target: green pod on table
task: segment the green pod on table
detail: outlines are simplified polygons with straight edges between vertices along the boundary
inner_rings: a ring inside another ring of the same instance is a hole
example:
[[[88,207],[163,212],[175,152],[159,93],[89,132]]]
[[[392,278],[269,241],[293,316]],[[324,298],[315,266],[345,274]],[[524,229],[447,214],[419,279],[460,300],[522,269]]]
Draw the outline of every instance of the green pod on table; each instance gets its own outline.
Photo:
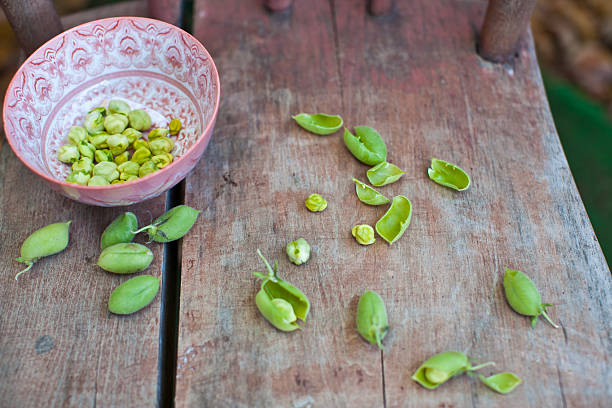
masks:
[[[376,130],[367,126],[358,126],[354,128],[355,134],[353,135],[349,130],[345,128],[344,137],[344,141],[346,146],[353,155],[360,161],[365,164],[373,166],[385,161],[387,156],[386,144]]]
[[[505,372],[486,377],[479,374],[478,376],[481,381],[488,387],[497,392],[501,394],[506,394],[512,391],[519,385],[523,382],[521,379],[513,373],[509,372]]]
[[[538,316],[542,315],[554,328],[559,328],[549,317],[546,312],[546,307],[553,305],[541,302],[541,296],[536,286],[527,275],[517,270],[506,269],[503,283],[506,297],[509,304],[516,313],[532,317],[532,327],[536,326]]]
[[[382,341],[389,329],[386,307],[381,297],[375,291],[365,291],[359,299],[356,318],[358,331],[363,338],[372,344],[376,344],[381,350],[385,350]]]
[[[412,379],[420,384],[424,387],[430,389],[434,389],[453,377],[468,371],[473,371],[495,364],[491,362],[484,363],[477,366],[472,366],[469,358],[463,353],[455,351],[449,351],[434,355],[427,360],[420,366],[412,377]]]
[[[188,233],[196,221],[201,211],[197,210],[186,205],[180,205],[171,209],[148,225],[136,231],[136,233],[147,231],[150,242],[170,242],[181,238]]]
[[[371,184],[378,187],[386,185],[394,182],[398,180],[405,172],[396,166],[390,163],[386,162],[382,162],[367,171],[367,177]]]
[[[109,297],[108,306],[109,311],[115,314],[125,315],[134,313],[142,309],[152,302],[159,290],[160,284],[160,279],[150,275],[141,275],[130,279],[115,288]]]
[[[145,270],[151,263],[153,259],[153,254],[151,250],[143,245],[135,243],[118,243],[105,248],[101,253],[98,260],[97,265],[109,272],[120,274],[129,274]]]
[[[376,190],[362,182],[354,178],[353,180],[356,184],[356,193],[360,201],[366,204],[371,205],[380,205],[388,203],[390,200],[382,194]]]
[[[101,236],[100,245],[102,250],[112,245],[119,243],[128,243],[132,241],[135,236],[134,232],[138,227],[138,221],[136,216],[131,212],[125,212],[118,217],[110,224],[106,228]]]
[[[319,135],[328,135],[333,133],[340,129],[343,125],[343,119],[338,115],[331,115],[322,113],[314,114],[300,113],[300,114],[292,116],[299,126],[307,130],[312,133]]]
[[[264,262],[267,269],[267,274],[258,273],[254,273],[255,276],[263,280],[261,288],[256,296],[256,304],[259,310],[262,314],[273,326],[282,331],[289,332],[300,328],[297,323],[298,318],[305,322],[310,308],[310,303],[306,296],[298,289],[294,286],[280,278],[277,273],[278,265],[275,261],[273,268],[268,262],[258,249],[257,253]]]
[[[392,244],[400,238],[409,225],[411,220],[412,209],[410,200],[405,197],[400,195],[393,198],[391,206],[376,224],[375,227],[377,233],[390,244]]]
[[[20,255],[16,260],[27,265],[25,269],[16,274],[15,280],[23,273],[29,270],[38,259],[58,253],[62,251],[67,247],[69,240],[69,229],[71,221],[56,223],[48,225],[39,229],[28,236],[21,246]]]
[[[441,185],[460,191],[464,191],[469,187],[471,182],[469,176],[466,172],[456,165],[445,161],[432,158],[430,167],[428,170],[428,175],[430,179]]]

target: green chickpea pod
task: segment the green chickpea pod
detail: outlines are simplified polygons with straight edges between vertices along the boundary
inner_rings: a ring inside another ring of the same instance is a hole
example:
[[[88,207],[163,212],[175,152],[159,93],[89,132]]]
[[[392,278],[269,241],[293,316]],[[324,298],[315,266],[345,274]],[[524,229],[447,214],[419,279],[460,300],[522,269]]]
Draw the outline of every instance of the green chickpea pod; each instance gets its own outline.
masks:
[[[38,259],[58,253],[62,251],[67,247],[69,239],[69,229],[71,221],[66,222],[50,224],[34,232],[26,238],[21,247],[21,256],[16,259],[19,262],[25,263],[27,267],[15,275],[15,281],[23,273],[29,270]]]

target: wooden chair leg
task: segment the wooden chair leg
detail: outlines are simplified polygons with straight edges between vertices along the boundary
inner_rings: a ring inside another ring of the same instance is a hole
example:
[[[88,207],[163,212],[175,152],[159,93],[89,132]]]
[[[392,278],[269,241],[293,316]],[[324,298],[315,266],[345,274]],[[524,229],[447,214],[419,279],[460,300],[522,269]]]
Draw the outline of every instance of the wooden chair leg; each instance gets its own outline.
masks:
[[[479,37],[479,52],[482,57],[493,62],[502,62],[511,59],[516,50],[520,38],[526,30],[528,23],[536,4],[536,0],[489,0],[484,22]]]
[[[60,19],[52,0],[0,0],[0,4],[20,44],[28,55],[32,53],[41,45],[53,37],[61,33],[63,29]]]
[[[393,0],[369,0],[369,10],[370,14],[375,15],[375,16],[388,14],[392,10],[393,4]]]
[[[293,0],[266,0],[266,4],[265,2],[267,8],[272,11],[277,12],[285,10],[291,6],[293,2]]]
[[[182,9],[182,0],[148,0],[148,4],[149,16],[156,19],[167,22],[174,25],[180,26]]]

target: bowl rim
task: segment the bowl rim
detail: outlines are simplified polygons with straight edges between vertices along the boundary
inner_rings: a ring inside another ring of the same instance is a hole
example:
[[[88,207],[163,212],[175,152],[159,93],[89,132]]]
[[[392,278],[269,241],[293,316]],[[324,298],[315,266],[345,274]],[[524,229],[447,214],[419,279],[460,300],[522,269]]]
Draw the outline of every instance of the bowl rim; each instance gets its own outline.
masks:
[[[211,55],[201,42],[191,34],[181,28],[167,22],[146,17],[130,16],[119,16],[93,20],[68,29],[50,39],[39,47],[22,63],[13,76],[7,87],[5,94],[2,113],[3,127],[6,139],[13,152],[25,166],[39,176],[50,182],[64,187],[76,189],[85,189],[88,191],[98,191],[116,189],[121,189],[127,187],[128,183],[111,184],[102,186],[94,186],[82,185],[68,182],[51,177],[41,172],[24,159],[21,154],[15,147],[12,142],[12,137],[6,129],[8,100],[7,96],[15,81],[26,65],[39,51],[47,46],[53,41],[63,36],[84,26],[92,25],[96,23],[112,20],[115,21],[127,19],[134,19],[144,21],[149,21],[169,27],[178,31],[194,40],[197,47],[201,49],[211,62],[213,70],[213,77],[217,85],[217,93],[211,118],[204,129],[190,148],[176,160],[159,170],[144,177],[129,182],[129,186],[135,186],[154,177],[160,177],[165,173],[169,173],[171,169],[185,157],[191,154],[203,140],[202,136],[210,132],[216,121],[220,102],[221,85],[217,68],[215,63]]]

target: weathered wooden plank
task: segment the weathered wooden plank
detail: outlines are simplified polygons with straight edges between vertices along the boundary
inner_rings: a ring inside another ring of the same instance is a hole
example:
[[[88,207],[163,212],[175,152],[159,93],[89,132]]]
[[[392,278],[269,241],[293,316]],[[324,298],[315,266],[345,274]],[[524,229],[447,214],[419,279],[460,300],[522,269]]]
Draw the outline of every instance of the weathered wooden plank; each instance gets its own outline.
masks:
[[[268,17],[250,6],[225,3],[225,11],[209,0],[196,2],[195,33],[212,52],[221,74],[224,91],[216,133],[198,171],[186,183],[186,202],[205,210],[191,240],[184,241],[177,390],[177,405],[244,406],[511,406],[603,406],[612,397],[606,386],[610,381],[610,275],[572,179],[550,117],[531,43],[524,43],[514,66],[492,65],[480,59],[475,52],[475,28],[481,25],[486,3],[454,1],[400,3],[391,15],[375,18],[367,15],[363,2],[333,1],[329,11],[320,3],[295,2],[290,14]],[[318,137],[299,130],[288,117],[298,111],[341,112],[348,126],[366,124],[378,128],[389,146],[389,159],[408,171],[400,182],[380,189],[388,195],[406,194],[414,204],[413,222],[404,237],[390,248],[382,241],[363,249],[350,238],[350,228],[356,223],[375,223],[386,209],[366,207],[357,201],[350,177],[365,179],[366,168],[355,161],[343,146],[340,136]],[[284,275],[308,294],[313,304],[312,316],[301,333],[285,334],[276,332],[261,319],[252,301],[258,287],[250,274],[261,266],[253,251],[258,247],[279,261]],[[409,378],[427,356],[449,349],[463,350],[473,357],[497,361],[495,371],[515,371],[526,382],[509,396],[499,396],[467,376],[455,379],[434,392],[423,389]],[[564,328],[556,330],[541,321],[533,331],[528,320],[509,310],[501,286],[504,266],[521,269],[534,278],[547,302],[556,303],[550,314]],[[380,354],[358,338],[353,320],[358,295],[366,288],[377,290],[387,302],[392,329],[384,357],[384,390]],[[456,193],[430,182],[425,172],[431,156],[456,162],[472,174],[474,185],[465,193]],[[313,245],[313,258],[305,267],[290,266],[283,252],[285,243],[302,235]],[[329,208],[321,214],[307,214],[301,201],[314,190],[328,197]]]
[[[126,209],[135,212],[142,222],[148,221],[151,213],[158,215],[164,211],[165,199],[161,197],[142,204],[123,208],[97,208],[76,203],[53,192],[18,160],[2,136],[0,142],[0,237],[0,273],[3,283],[0,287],[0,392],[3,407],[42,407],[110,406],[133,407],[155,406],[158,380],[159,317],[160,297],[144,310],[132,316],[121,317],[110,314],[106,305],[111,291],[129,277],[106,273],[95,265],[99,252],[99,238],[105,226]],[[66,221],[72,219],[70,243],[65,252],[41,260],[17,281],[12,278],[23,266],[16,261],[22,241],[33,231],[52,222]],[[161,245],[151,245],[156,258],[146,273],[161,276],[163,251]]]
[[[289,116],[300,111],[336,112],[342,109],[331,8],[328,2],[295,2],[289,13],[268,14],[259,2],[234,1],[196,1],[194,32],[212,54],[221,75],[222,103],[214,135],[197,170],[187,179],[185,203],[204,210],[189,240],[183,241],[176,406],[254,407],[259,406],[303,407],[308,406],[381,406],[383,402],[380,352],[360,340],[353,323],[358,293],[367,285],[378,280],[378,273],[366,265],[365,250],[357,246],[347,229],[341,228],[343,216],[363,208],[354,203],[350,177],[359,166],[338,153],[344,149],[340,136],[320,137],[304,132],[293,123]],[[279,260],[281,274],[306,293],[314,306],[302,332],[281,333],[268,324],[259,313],[253,300],[259,287],[252,274],[264,267],[256,254],[257,247],[272,260]],[[302,236],[312,244],[312,260],[299,268],[289,263],[283,250],[286,243]],[[330,206],[322,213],[310,214],[303,205],[305,198],[315,190],[327,197]]]
[[[491,65],[476,56],[474,27],[480,27],[486,5],[479,1],[399,2],[396,14],[382,19],[364,18],[360,4],[339,1],[336,9],[344,100],[344,117],[348,124],[367,123],[379,129],[389,144],[390,159],[408,171],[404,180],[381,190],[389,194],[406,194],[414,204],[413,221],[405,236],[392,247],[377,245],[367,249],[372,269],[379,272],[380,280],[375,287],[387,301],[392,330],[384,360],[386,402],[388,407],[457,406],[551,407],[574,406],[604,407],[611,399],[610,341],[611,276],[579,197],[552,122],[531,41],[524,44],[513,66]],[[481,359],[497,361],[497,368],[484,370],[485,374],[507,370],[519,374],[525,382],[509,396],[500,396],[468,376],[451,381],[432,393],[409,379],[423,360],[438,352],[455,349]],[[515,314],[505,302],[502,285],[505,266],[528,272],[540,288],[545,301],[555,304],[550,314],[563,328],[556,330],[541,320],[533,331],[528,319]],[[425,174],[430,156],[458,163],[472,175],[474,185],[465,193],[457,193],[432,183]],[[373,223],[381,210],[363,209]]]

